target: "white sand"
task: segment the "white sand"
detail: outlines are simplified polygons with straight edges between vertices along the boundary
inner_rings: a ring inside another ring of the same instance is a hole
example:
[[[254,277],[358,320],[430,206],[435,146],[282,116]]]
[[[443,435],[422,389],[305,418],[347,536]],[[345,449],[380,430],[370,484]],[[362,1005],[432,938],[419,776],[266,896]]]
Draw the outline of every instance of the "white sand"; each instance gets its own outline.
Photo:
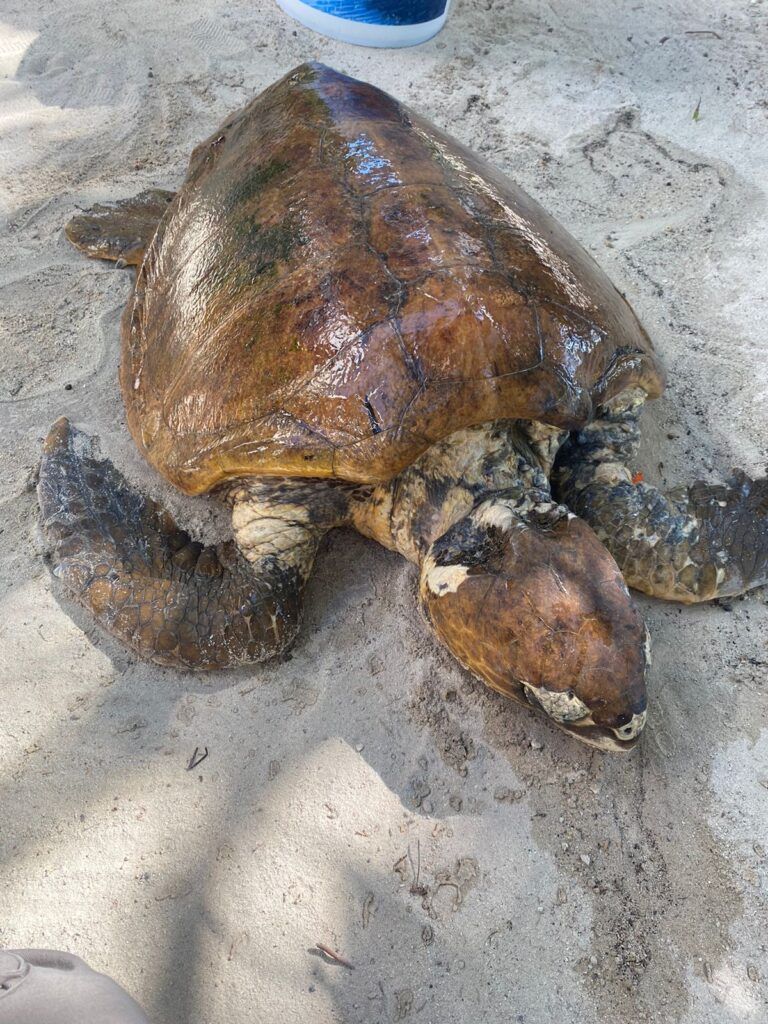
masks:
[[[670,370],[669,395],[646,413],[643,467],[650,480],[720,479],[734,464],[758,473],[768,458],[768,374],[765,356],[768,288],[766,2],[460,0],[444,34],[417,50],[381,53],[335,45],[292,24],[267,0],[69,0],[4,0],[0,29],[0,324],[3,475],[0,481],[0,945],[70,948],[124,983],[158,1024],[452,1022],[757,1024],[768,1019],[767,1003],[768,609],[763,591],[724,607],[682,608],[642,601],[655,643],[651,720],[639,750],[625,758],[596,754],[471,680],[437,647],[415,612],[413,571],[402,560],[352,535],[335,536],[320,559],[301,640],[289,661],[263,668],[197,679],[138,663],[58,596],[34,545],[36,506],[29,484],[47,425],[62,412],[101,438],[104,452],[201,530],[222,527],[208,503],[174,497],[140,460],[127,436],[116,385],[118,318],[130,288],[128,273],[87,261],[68,247],[61,228],[78,205],[181,182],[188,153],[224,116],[299,62],[313,56],[387,88],[510,172],[585,242],[640,312]],[[318,941],[340,950],[356,970],[329,963],[313,949]],[[196,746],[210,751],[197,771],[185,770]]]

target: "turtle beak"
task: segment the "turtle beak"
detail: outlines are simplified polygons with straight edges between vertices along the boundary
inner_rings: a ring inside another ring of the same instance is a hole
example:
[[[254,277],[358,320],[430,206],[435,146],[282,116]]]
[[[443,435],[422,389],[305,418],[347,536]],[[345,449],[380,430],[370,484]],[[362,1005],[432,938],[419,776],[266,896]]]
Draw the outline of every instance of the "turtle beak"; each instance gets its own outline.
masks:
[[[620,740],[614,735],[602,729],[589,726],[579,728],[564,726],[558,726],[582,743],[593,748],[612,753],[629,753],[638,744],[639,736],[629,740]]]
[[[594,725],[590,716],[582,721],[568,724],[554,723],[587,745],[604,751],[626,753],[632,750],[637,744],[646,720],[646,712],[644,711],[635,716],[627,726],[609,730],[603,727]]]
[[[568,697],[571,715],[563,714],[563,710],[554,706],[552,701],[547,699],[546,693],[525,683],[521,683],[521,690],[529,704],[545,712],[555,725],[572,735],[581,742],[598,749],[614,752],[627,752],[635,747],[646,722],[647,713],[645,709],[630,715],[626,714],[619,717],[620,724],[613,727],[608,727],[597,724],[589,708],[569,691],[564,694],[557,694],[558,697]],[[575,713],[583,708],[582,714]]]
[[[588,706],[576,696],[573,690],[554,694],[521,682],[521,688],[528,702],[544,711],[561,728],[588,745],[604,750],[626,752],[634,748],[646,723],[647,715],[644,695],[642,699],[642,706],[631,712],[624,712],[617,715],[612,725],[608,726],[598,724]],[[644,663],[643,677],[646,682],[651,664],[651,640],[649,631],[645,626],[645,639],[643,647]]]
[[[618,739],[623,742],[630,742],[636,739],[644,728],[647,716],[647,711],[643,710],[642,712],[633,714],[628,723],[614,729],[613,732]]]

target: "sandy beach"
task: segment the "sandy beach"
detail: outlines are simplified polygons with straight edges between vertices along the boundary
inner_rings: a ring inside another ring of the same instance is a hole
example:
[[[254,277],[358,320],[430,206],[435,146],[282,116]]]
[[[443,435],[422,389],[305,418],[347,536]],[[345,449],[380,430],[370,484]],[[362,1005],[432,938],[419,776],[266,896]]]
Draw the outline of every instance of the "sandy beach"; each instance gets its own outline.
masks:
[[[423,47],[395,52],[348,47],[311,34],[266,0],[70,0],[4,0],[0,13],[0,926],[0,947],[68,948],[124,984],[156,1024],[429,1024],[760,1024],[768,1019],[768,598],[765,587],[739,599],[689,608],[637,598],[654,639],[650,719],[640,745],[626,757],[595,752],[472,679],[440,648],[418,614],[413,566],[351,532],[333,533],[321,550],[299,642],[284,661],[200,677],[143,664],[98,629],[55,585],[40,553],[34,485],[42,438],[61,413],[99,439],[101,451],[202,540],[229,535],[227,517],[214,502],[180,496],[143,463],[128,434],[117,384],[119,316],[131,290],[130,271],[88,260],[68,246],[62,228],[77,209],[153,187],[177,188],[193,146],[252,96],[305,59],[318,59],[388,90],[506,171],[567,226],[628,296],[667,365],[669,391],[644,412],[640,469],[653,484],[724,480],[734,465],[758,476],[768,463],[768,184],[767,2],[458,0],[444,32]],[[327,957],[318,944],[338,952],[351,967]]]

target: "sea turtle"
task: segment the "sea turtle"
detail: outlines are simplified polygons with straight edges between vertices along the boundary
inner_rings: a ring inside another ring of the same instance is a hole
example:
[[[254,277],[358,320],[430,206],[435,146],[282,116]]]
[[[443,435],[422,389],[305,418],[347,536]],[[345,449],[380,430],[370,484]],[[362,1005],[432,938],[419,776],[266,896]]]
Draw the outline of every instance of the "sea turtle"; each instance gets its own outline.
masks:
[[[234,543],[204,548],[176,526],[168,512],[133,489],[109,462],[98,460],[85,435],[59,419],[45,442],[38,494],[54,572],[106,628],[141,655],[164,665],[209,669],[266,659],[284,650],[298,634],[304,588],[322,537],[333,527],[351,525],[419,566],[419,602],[440,639],[467,669],[499,692],[534,703],[579,738],[606,747],[630,746],[646,721],[647,632],[626,587],[687,603],[738,593],[768,577],[768,481],[737,474],[723,487],[700,484],[665,495],[630,473],[641,403],[662,393],[663,373],[649,338],[625,300],[581,247],[517,186],[386,93],[314,62],[295,69],[234,115],[193,152],[186,180],[176,195],[155,190],[82,213],[67,226],[68,239],[89,255],[139,267],[122,325],[121,387],[131,433],[146,458],[166,479],[189,495],[215,492],[231,505]]]

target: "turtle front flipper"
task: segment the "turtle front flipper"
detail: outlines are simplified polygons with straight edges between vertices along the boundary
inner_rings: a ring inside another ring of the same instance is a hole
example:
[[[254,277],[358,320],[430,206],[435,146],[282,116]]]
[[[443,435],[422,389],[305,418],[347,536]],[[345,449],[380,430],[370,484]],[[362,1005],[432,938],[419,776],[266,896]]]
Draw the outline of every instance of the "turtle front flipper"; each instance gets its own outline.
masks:
[[[768,582],[768,477],[754,480],[737,470],[723,486],[700,482],[665,493],[645,483],[626,467],[634,455],[639,435],[637,406],[618,410],[608,410],[568,442],[557,458],[555,480],[559,497],[592,527],[615,558],[629,586],[655,597],[689,604],[737,594]]]
[[[132,488],[110,462],[95,459],[90,439],[62,418],[53,426],[45,442],[38,491],[43,533],[50,546],[52,572],[103,627],[140,655],[163,665],[202,670],[265,660],[285,649],[296,636],[300,624],[303,590],[324,528],[313,525],[300,544],[284,542],[259,552],[248,546],[245,557],[232,542],[207,548],[193,541],[161,506]],[[234,515],[242,514],[241,499],[234,497]]]
[[[175,193],[159,189],[149,189],[132,198],[104,204],[98,204],[71,219],[65,229],[66,236],[74,246],[93,258],[116,261],[121,260],[127,265],[140,265],[153,236]]]

